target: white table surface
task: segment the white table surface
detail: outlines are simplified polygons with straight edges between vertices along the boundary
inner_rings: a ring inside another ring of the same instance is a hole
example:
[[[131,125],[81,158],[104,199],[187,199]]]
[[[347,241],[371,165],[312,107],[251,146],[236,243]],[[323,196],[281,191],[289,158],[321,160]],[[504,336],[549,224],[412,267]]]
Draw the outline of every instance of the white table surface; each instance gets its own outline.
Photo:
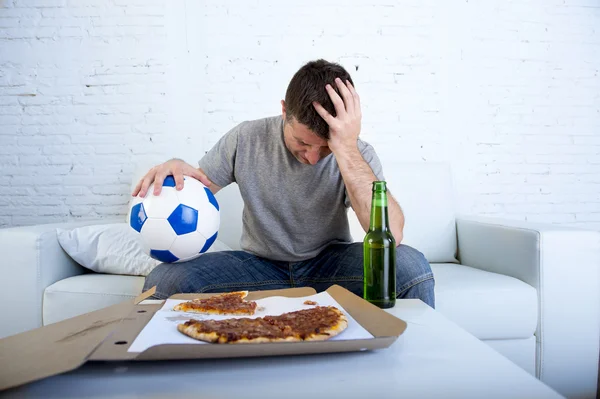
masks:
[[[402,300],[389,312],[408,322],[408,329],[390,348],[374,351],[280,357],[136,363],[90,363],[72,372],[33,383],[0,394],[4,397],[78,398],[83,397],[120,398],[155,398],[160,397],[193,398],[362,398],[474,398],[481,399],[504,398],[562,398],[557,393],[419,300]]]

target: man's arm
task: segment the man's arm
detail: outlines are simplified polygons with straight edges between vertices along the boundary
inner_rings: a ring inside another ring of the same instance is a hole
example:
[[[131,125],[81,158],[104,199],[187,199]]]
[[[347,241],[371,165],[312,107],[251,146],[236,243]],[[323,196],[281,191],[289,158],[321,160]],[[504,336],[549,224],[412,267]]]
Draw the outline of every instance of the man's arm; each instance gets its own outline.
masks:
[[[365,161],[357,147],[355,151],[350,151],[336,156],[337,161],[353,208],[365,232],[369,231],[372,194],[372,182],[378,180],[368,163]],[[388,210],[389,226],[398,246],[403,239],[404,217],[403,213],[399,205],[388,190],[387,196],[388,200]]]
[[[334,105],[336,112],[336,117],[334,117],[318,103],[312,103],[316,110],[323,119],[328,123],[330,136],[328,143],[329,147],[335,156],[339,166],[353,208],[363,228],[367,232],[370,222],[370,213],[372,193],[372,182],[378,180],[369,165],[364,159],[359,151],[357,142],[361,127],[361,113],[359,96],[350,82],[343,82],[338,77],[335,82],[342,96],[338,95],[331,85],[326,85],[326,89]],[[396,245],[400,244],[403,238],[404,217],[399,205],[388,190],[388,214],[391,231],[396,241]]]

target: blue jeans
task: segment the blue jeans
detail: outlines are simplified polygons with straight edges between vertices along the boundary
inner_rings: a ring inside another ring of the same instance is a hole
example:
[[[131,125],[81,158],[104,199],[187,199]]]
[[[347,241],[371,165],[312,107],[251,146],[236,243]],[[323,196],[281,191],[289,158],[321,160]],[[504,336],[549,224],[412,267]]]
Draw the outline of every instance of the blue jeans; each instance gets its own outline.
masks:
[[[337,284],[362,297],[363,291],[363,246],[361,242],[349,244],[335,244],[329,246],[313,259],[297,262],[273,261],[242,251],[227,251],[207,253],[191,261],[173,264],[164,263],[159,265],[147,276],[143,290],[156,286],[155,298],[164,299],[176,293],[210,293],[246,290],[267,290],[297,287],[312,287],[318,292],[324,291],[332,285]],[[397,298],[418,298],[432,307],[435,307],[434,292],[434,278],[429,264],[424,255],[411,247],[401,244],[396,248],[397,282]]]

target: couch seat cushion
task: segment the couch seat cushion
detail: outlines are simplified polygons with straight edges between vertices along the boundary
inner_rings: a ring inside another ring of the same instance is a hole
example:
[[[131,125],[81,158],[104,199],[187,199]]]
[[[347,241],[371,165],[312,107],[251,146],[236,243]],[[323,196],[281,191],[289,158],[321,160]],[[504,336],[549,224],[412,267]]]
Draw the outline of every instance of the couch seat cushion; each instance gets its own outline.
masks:
[[[135,276],[112,275],[93,273],[89,273],[63,279],[45,288],[43,303],[43,324],[46,325],[116,304],[136,297],[141,293],[145,279],[144,277]]]
[[[435,280],[436,310],[475,336],[480,339],[511,339],[528,338],[534,335],[537,324],[537,292],[535,288],[515,278],[482,270],[459,264],[431,264]]]

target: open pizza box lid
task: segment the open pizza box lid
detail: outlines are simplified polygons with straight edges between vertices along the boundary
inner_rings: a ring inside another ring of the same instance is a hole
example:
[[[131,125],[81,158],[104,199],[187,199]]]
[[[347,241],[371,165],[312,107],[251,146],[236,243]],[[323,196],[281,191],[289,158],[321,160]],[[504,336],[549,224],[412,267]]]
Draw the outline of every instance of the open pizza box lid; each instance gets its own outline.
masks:
[[[154,294],[155,288],[145,292],[133,300],[125,302],[0,340],[0,391],[77,369],[85,363],[91,361],[139,361],[270,356],[359,351],[387,348],[406,330],[406,323],[339,286],[333,285],[327,291],[355,321],[372,334],[374,338],[348,340],[230,345],[208,344],[204,345],[184,344],[173,344],[153,346],[142,352],[128,352],[129,346],[163,304],[143,304],[144,300]],[[249,293],[245,300],[256,300],[273,296],[296,298],[314,295],[316,291],[311,288],[293,288],[281,290],[255,291]],[[187,300],[210,296],[215,294],[179,294],[170,298]]]

